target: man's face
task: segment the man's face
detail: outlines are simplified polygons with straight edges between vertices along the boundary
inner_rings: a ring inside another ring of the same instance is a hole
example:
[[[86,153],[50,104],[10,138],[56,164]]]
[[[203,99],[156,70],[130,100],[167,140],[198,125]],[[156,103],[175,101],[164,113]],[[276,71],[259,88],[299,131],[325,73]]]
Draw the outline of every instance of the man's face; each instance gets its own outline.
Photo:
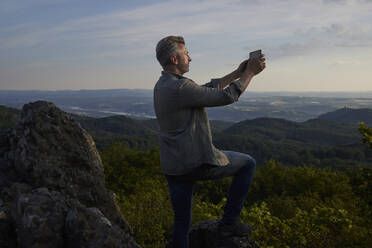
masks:
[[[189,63],[191,62],[191,58],[188,53],[188,51],[184,44],[180,44],[180,48],[177,57],[178,62],[177,67],[179,71],[183,74],[189,71]]]

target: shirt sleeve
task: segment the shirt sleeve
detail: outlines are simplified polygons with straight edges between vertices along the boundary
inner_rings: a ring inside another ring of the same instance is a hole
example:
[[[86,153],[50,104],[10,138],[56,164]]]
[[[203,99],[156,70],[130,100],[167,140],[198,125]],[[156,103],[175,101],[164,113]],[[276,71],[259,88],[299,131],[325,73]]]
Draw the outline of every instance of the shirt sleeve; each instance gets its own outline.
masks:
[[[211,79],[211,81],[201,86],[208,87],[222,89],[222,86],[220,82],[221,81],[218,77],[217,79]]]
[[[189,79],[184,79],[178,90],[178,102],[180,107],[206,107],[221,106],[230,104],[237,101],[242,92],[242,83],[238,80],[232,83],[227,87],[223,89],[218,88],[218,83],[212,80],[211,82],[201,86]]]

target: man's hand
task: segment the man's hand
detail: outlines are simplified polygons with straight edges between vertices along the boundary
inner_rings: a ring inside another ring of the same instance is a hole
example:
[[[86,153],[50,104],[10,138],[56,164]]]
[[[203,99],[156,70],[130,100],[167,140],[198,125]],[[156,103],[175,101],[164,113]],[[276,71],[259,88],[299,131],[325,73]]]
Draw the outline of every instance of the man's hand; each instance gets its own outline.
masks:
[[[244,92],[249,84],[252,78],[263,70],[266,66],[265,62],[265,58],[263,54],[258,58],[254,59],[249,59],[246,64],[245,70],[244,71],[241,75],[240,80],[242,83],[242,92]],[[243,61],[242,65],[244,63]]]
[[[244,71],[246,70],[247,64],[249,60],[248,59],[244,61],[243,61],[236,70],[237,74],[237,78],[240,78]]]
[[[248,82],[254,76],[260,72],[265,68],[265,60],[264,55],[262,55],[257,59],[251,59],[245,60],[241,62],[238,68],[229,74],[221,78],[220,79],[220,83],[219,88],[224,88],[229,85],[229,84],[235,80],[240,78],[242,82],[248,81],[243,85],[245,85],[244,90],[248,84]]]
[[[263,54],[257,59],[249,59],[247,62],[244,72],[245,73],[251,72],[252,73],[255,75],[259,74],[259,73],[265,69],[265,67],[266,67],[264,54]]]

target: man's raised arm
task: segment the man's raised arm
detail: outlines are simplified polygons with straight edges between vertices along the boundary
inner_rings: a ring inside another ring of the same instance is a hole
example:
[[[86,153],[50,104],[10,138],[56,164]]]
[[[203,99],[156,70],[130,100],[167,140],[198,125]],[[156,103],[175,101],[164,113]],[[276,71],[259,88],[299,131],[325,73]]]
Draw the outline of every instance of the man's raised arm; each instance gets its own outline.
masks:
[[[243,73],[241,73],[240,79],[234,82],[230,83],[228,87],[222,88],[220,80],[213,80],[209,84],[212,86],[203,87],[207,85],[200,86],[191,80],[189,79],[183,79],[183,82],[178,91],[177,100],[179,107],[209,107],[227,105],[232,103],[238,100],[239,96],[245,91],[250,82],[253,77],[262,71],[265,67],[265,59],[263,55],[257,59],[248,60],[247,62],[243,62],[241,65],[244,69]],[[232,75],[228,74],[226,78],[235,76],[232,73]],[[210,84],[214,84],[218,87],[214,87]]]
[[[234,81],[240,78],[242,74],[245,70],[248,60],[246,60],[242,62],[237,69],[221,78],[216,79],[212,79],[211,82],[208,83],[201,86],[216,88],[221,89],[223,89],[228,86]]]
[[[201,86],[216,88],[219,89],[223,89],[228,86],[233,82],[239,78],[242,83],[243,87],[243,91],[241,92],[244,92],[249,84],[252,78],[259,73],[266,67],[265,62],[265,58],[263,54],[257,59],[252,59],[246,60],[241,63],[237,69],[221,78],[217,79],[213,79],[208,83]]]

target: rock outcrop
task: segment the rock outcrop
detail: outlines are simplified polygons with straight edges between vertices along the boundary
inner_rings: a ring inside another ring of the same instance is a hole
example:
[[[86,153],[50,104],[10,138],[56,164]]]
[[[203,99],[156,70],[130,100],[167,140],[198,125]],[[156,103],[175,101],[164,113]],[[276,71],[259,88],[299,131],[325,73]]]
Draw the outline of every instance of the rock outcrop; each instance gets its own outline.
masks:
[[[106,189],[102,162],[91,137],[80,125],[53,104],[45,101],[38,101],[24,106],[19,120],[15,128],[0,131],[0,247],[54,248],[63,247],[106,247],[141,248],[131,237],[131,228],[121,214],[113,193]]]
[[[191,230],[189,235],[190,241],[190,248],[259,248],[259,246],[251,240],[250,240],[248,235],[240,236],[233,236],[221,234],[218,229],[218,224],[217,220],[212,219],[210,220],[200,222],[193,226]]]
[[[0,129],[0,248],[7,248],[112,248],[142,248],[131,238],[132,230],[121,214],[113,193],[106,189],[102,162],[91,137],[84,129],[67,114],[50,102],[38,101],[24,106],[19,120],[14,129]],[[190,248],[256,248],[259,247],[246,236],[225,236],[218,233],[216,220],[208,220],[197,224],[190,230]]]
[[[259,246],[249,238],[249,235],[233,235],[229,233],[221,233],[218,227],[218,219],[210,219],[205,221],[202,221],[196,224],[190,229],[189,236],[189,244],[190,248],[259,248]],[[166,248],[172,248],[172,241],[169,241],[166,246]]]

